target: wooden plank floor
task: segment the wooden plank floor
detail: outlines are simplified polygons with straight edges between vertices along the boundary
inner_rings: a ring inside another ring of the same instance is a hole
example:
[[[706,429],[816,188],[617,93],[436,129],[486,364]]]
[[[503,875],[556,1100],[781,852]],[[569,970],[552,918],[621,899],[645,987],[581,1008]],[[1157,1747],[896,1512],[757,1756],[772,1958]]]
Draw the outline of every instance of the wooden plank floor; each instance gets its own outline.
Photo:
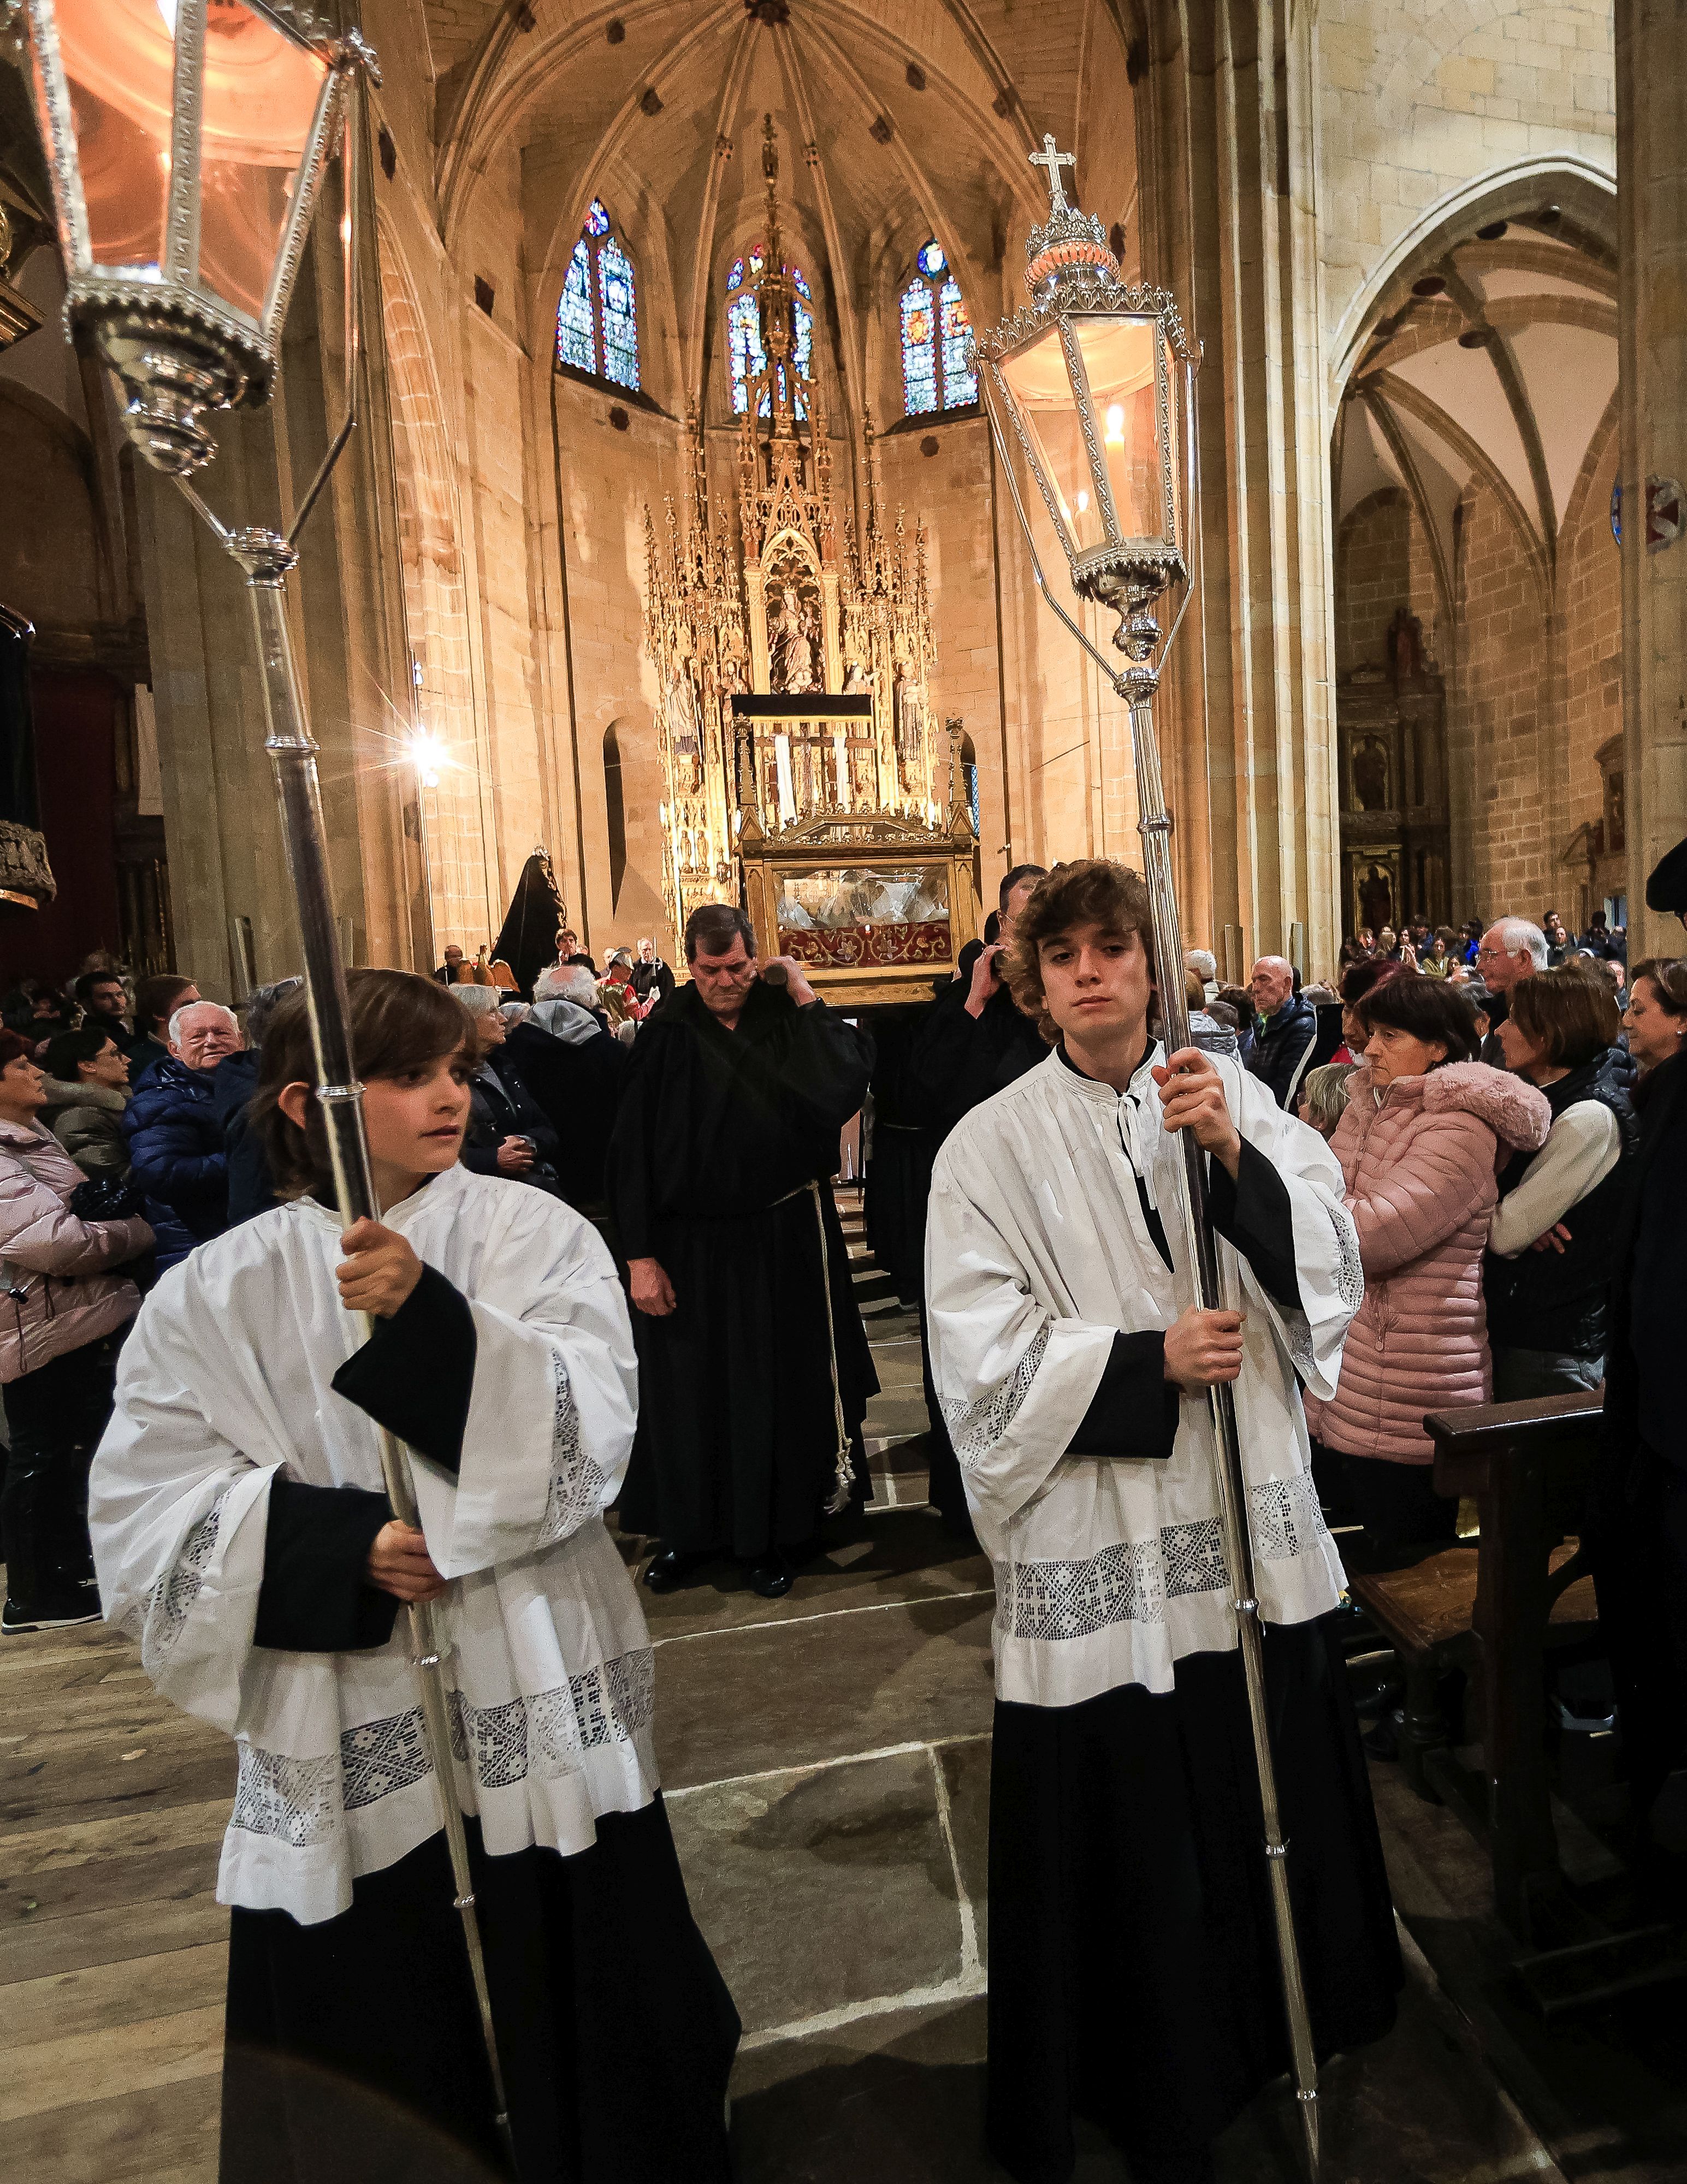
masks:
[[[214,1900],[218,1850],[232,1801],[235,1758],[226,1737],[183,1716],[154,1694],[129,1642],[98,1624],[82,1630],[0,1641],[0,2115],[8,2175],[65,2184],[206,2184],[215,2180],[226,1914]]]

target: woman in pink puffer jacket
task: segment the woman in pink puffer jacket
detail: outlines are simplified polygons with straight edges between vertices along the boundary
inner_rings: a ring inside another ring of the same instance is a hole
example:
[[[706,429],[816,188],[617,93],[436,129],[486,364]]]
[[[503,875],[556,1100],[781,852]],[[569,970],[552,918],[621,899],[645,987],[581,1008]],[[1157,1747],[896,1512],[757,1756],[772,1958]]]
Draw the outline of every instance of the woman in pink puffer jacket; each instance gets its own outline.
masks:
[[[1360,1006],[1368,1039],[1330,1145],[1343,1168],[1366,1279],[1365,1301],[1348,1331],[1336,1396],[1305,1407],[1321,1448],[1315,1464],[1327,1498],[1347,1501],[1375,1546],[1391,1553],[1453,1538],[1457,1507],[1433,1490],[1433,1446],[1422,1423],[1426,1412],[1489,1399],[1490,1365],[1482,1287],[1483,1257],[1497,1195],[1497,1170],[1515,1150],[1533,1150],[1544,1143],[1552,1119],[1546,1097],[1523,1080],[1474,1061],[1478,1045],[1473,1008],[1456,987],[1410,973],[1375,989]]]

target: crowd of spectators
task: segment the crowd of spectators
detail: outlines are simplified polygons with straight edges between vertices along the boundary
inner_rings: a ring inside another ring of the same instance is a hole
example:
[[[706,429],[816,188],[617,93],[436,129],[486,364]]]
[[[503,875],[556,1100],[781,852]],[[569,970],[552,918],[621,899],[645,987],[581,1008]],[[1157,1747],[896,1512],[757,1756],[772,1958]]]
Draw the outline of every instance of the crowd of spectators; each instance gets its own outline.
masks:
[[[254,989],[237,1011],[204,998],[194,979],[173,972],[128,981],[115,964],[96,963],[64,988],[28,978],[0,1000],[0,1368],[10,1451],[1,1449],[0,1541],[8,1571],[0,1634],[62,1627],[97,1617],[84,1516],[87,1467],[109,1414],[116,1353],[145,1290],[203,1242],[277,1204],[260,1133],[248,1127],[265,1028],[298,978]],[[601,973],[565,932],[557,963],[539,974],[527,1003],[504,967],[448,947],[438,978],[454,989],[473,1063],[472,1118],[461,1157],[466,1166],[551,1192],[606,1228],[608,1150],[635,1032],[673,989],[673,975],[650,941],[609,952]]]
[[[1246,996],[1219,984],[1211,954],[1192,950],[1186,959],[1197,1040],[1205,1022],[1237,1035],[1245,1065],[1331,1143],[1358,1233],[1366,1295],[1348,1334],[1335,1396],[1307,1405],[1316,1480],[1330,1518],[1359,1528],[1343,1550],[1384,1567],[1416,1563],[1453,1540],[1458,1509],[1435,1491],[1426,1412],[1599,1390],[1643,1415],[1634,1380],[1639,1298],[1680,1297],[1680,1241],[1657,1184],[1684,1105],[1676,1059],[1687,1031],[1687,961],[1653,956],[1628,966],[1626,933],[1596,913],[1578,938],[1550,911],[1538,922],[1517,915],[1455,928],[1360,931],[1343,944],[1336,986],[1307,983],[1280,957],[1255,963]],[[1657,1480],[1675,1481],[1670,1428],[1654,1418],[1634,1428],[1661,1557],[1675,1572],[1687,1519]],[[1627,1641],[1613,1634],[1613,1673],[1632,1724],[1645,1721],[1643,1663],[1675,1639],[1651,1624]],[[1620,1534],[1629,1561],[1642,1492],[1630,1480],[1622,1500],[1588,1513],[1589,1552],[1596,1564]],[[1399,1716],[1385,1713],[1365,1741],[1375,1755],[1393,1752]],[[1635,1730],[1642,1751],[1670,1742]]]

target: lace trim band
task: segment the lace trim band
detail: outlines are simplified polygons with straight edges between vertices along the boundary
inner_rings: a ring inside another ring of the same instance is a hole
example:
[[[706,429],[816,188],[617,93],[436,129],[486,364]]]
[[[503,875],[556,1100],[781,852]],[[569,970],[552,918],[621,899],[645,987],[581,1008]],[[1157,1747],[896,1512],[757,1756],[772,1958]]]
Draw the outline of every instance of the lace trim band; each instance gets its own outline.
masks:
[[[1216,1517],[1162,1529],[1155,1538],[1119,1543],[1086,1559],[996,1564],[998,1631],[1011,1637],[1058,1641],[1086,1636],[1125,1622],[1162,1622],[1167,1600],[1228,1590],[1220,1521]],[[1256,1559],[1283,1561],[1317,1550],[1326,1535],[1315,1485],[1308,1475],[1268,1480],[1248,1489],[1250,1528]]]
[[[536,1546],[548,1546],[572,1535],[600,1508],[606,1479],[598,1464],[582,1449],[579,1416],[566,1366],[560,1354],[553,1354],[555,1397],[553,1434],[554,1467],[545,1509],[535,1540]]]
[[[1352,1312],[1356,1312],[1364,1301],[1365,1285],[1362,1265],[1356,1229],[1350,1215],[1342,1207],[1327,1205],[1336,1237],[1338,1248],[1337,1288],[1341,1302]]]
[[[225,1497],[221,1496],[188,1532],[175,1562],[149,1592],[142,1627],[142,1664],[150,1676],[178,1641],[202,1586],[205,1572],[215,1552]]]
[[[649,1729],[654,1713],[654,1652],[645,1647],[600,1664],[554,1690],[481,1709],[452,1694],[452,1743],[457,1762],[469,1766],[482,1791],[508,1788],[528,1778],[554,1779],[573,1770],[586,1749],[636,1741]],[[430,1773],[419,1708],[344,1730],[338,1758],[295,1760],[243,1742],[239,1747],[239,1776],[232,1825],[304,1847],[329,1839],[344,1825],[344,1812],[362,1809],[426,1779]]]
[[[956,1455],[963,1463],[982,1457],[1005,1433],[1024,1402],[1048,1346],[1049,1331],[1046,1323],[1031,1339],[1013,1372],[970,1405],[944,1401],[941,1406]]]

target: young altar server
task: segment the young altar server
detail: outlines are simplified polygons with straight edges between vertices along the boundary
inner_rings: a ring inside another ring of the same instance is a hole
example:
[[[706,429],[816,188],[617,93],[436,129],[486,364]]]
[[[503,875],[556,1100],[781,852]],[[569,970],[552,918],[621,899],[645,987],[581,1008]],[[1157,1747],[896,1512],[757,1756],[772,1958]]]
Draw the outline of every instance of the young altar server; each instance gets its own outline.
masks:
[[[998,1592],[990,1858],[989,2142],[1020,2184],[1058,2184],[1073,2171],[1075,2116],[1097,2120],[1127,2155],[1132,2184],[1193,2184],[1212,2175],[1211,2141],[1289,2059],[1240,1653],[1221,1551],[1207,1387],[1232,1382],[1248,1494],[1282,1817],[1314,2031],[1321,2054],[1373,2040],[1390,2026],[1401,1970],[1367,1782],[1329,1618],[1343,1579],[1313,1489],[1296,1373],[1321,1394],[1335,1384],[1344,1331],[1363,1294],[1359,1252],[1338,1168],[1321,1139],[1234,1064],[1187,1049],[1167,1059],[1154,1035],[1149,904],[1137,874],[1099,860],[1057,867],[1019,916],[1007,971],[1015,997],[1058,1043],[1047,1061],[969,1115],[936,1162],[927,1236],[927,1291],[936,1380]],[[1176,1190],[1185,1128],[1208,1153],[1212,1212],[1232,1311],[1198,1311]]]
[[[301,997],[283,1005],[265,1039],[256,1116],[284,1204],[198,1249],[148,1296],[120,1361],[115,1418],[93,1465],[91,1515],[103,1599],[163,1694],[234,1736],[239,1774],[217,1892],[232,1908],[221,2174],[225,2184],[463,2179],[500,2171],[489,2077],[398,1604],[436,1598],[450,1651],[458,1762],[519,2176],[527,2184],[728,2178],[723,2102],[739,2020],[688,1906],[651,1756],[652,1653],[633,1585],[603,1524],[633,1441],[637,1387],[627,1310],[609,1253],[587,1221],[549,1195],[457,1165],[469,1101],[466,1018],[450,993],[423,977],[365,970],[350,974],[352,1025],[381,1217],[340,1235]],[[395,1524],[382,1490],[374,1419],[411,1446],[422,1531]]]

